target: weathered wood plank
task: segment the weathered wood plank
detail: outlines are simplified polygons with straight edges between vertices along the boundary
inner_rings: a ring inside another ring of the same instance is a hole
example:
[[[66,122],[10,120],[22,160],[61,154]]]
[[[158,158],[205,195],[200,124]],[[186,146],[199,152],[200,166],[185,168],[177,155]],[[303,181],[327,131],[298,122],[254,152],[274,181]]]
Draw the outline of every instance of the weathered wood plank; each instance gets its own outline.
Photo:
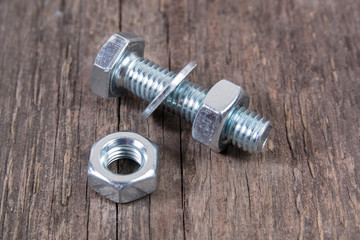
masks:
[[[191,124],[182,119],[181,123],[182,145],[183,190],[184,212],[184,226],[186,239],[209,239],[211,236],[211,231],[212,227],[211,222],[211,211],[209,201],[211,194],[210,163],[211,151],[191,138]],[[206,53],[207,32],[205,23],[208,19],[203,17],[206,8],[204,2],[197,2],[177,1],[175,5],[171,5],[169,22],[170,36],[171,61],[172,67],[180,68],[190,60],[195,61],[198,65],[191,75],[191,80],[201,84],[206,87],[210,86],[210,73],[207,67],[209,59],[202,53]],[[201,28],[196,31],[196,24],[203,24]]]
[[[8,153],[3,159],[6,170],[2,191],[1,213],[2,235],[4,239],[19,238],[24,238],[30,235],[34,222],[29,221],[32,216],[36,219],[37,229],[36,234],[40,236],[49,236],[49,218],[51,214],[52,197],[54,180],[53,175],[54,171],[56,131],[57,119],[57,82],[56,82],[59,59],[53,57],[54,52],[59,51],[59,43],[56,38],[57,17],[53,14],[46,16],[47,10],[56,8],[57,2],[54,1],[46,6],[30,3],[34,7],[28,12],[26,7],[17,0],[7,3],[7,14],[4,44],[5,45],[2,63],[1,95],[5,101],[0,105],[11,106],[10,110],[1,115],[4,116],[11,115],[10,123],[11,127],[2,132],[3,138],[8,140],[9,146],[3,150]],[[44,41],[49,41],[48,48],[44,48]],[[55,31],[47,31],[50,25]],[[33,34],[34,30],[38,30],[39,34]],[[12,89],[16,89],[14,94],[10,94]],[[41,194],[41,202],[36,201]],[[42,65],[43,61],[47,62],[46,66]],[[41,20],[46,21],[43,25]]]
[[[14,140],[9,141],[10,151],[6,164],[7,168],[3,187],[2,210],[3,227],[0,235],[5,238],[86,238],[88,228],[92,227],[88,234],[97,238],[101,236],[116,238],[116,215],[111,216],[111,209],[116,212],[115,206],[108,201],[104,203],[96,203],[100,199],[96,197],[94,203],[87,200],[86,177],[87,160],[90,144],[97,138],[94,134],[94,129],[99,129],[99,136],[107,128],[117,129],[117,121],[107,120],[111,112],[117,116],[117,104],[99,101],[100,112],[90,108],[82,108],[83,113],[80,117],[81,100],[90,96],[90,100],[97,100],[90,94],[88,81],[93,57],[96,53],[85,49],[85,56],[78,46],[89,46],[89,39],[80,40],[80,22],[89,20],[98,27],[98,22],[93,19],[98,4],[93,4],[91,9],[84,11],[86,5],[80,1],[58,2],[50,1],[39,4],[31,4],[31,9],[16,0],[13,6],[8,6],[24,16],[10,12],[16,20],[9,19],[8,31],[16,36],[7,35],[6,41],[22,51],[4,49],[16,53],[13,63],[6,62],[1,69],[8,69],[6,65],[19,69],[15,85],[13,77],[3,78],[2,84],[16,87],[16,95],[1,94],[16,102],[13,111],[8,112],[12,117],[12,128]],[[82,63],[79,71],[79,56],[89,58],[84,71]],[[22,31],[9,31],[11,29],[24,23],[29,23]],[[80,131],[81,118],[86,118],[89,135],[85,135],[86,127],[82,126]],[[79,79],[78,73],[82,71],[87,75]],[[98,218],[98,211],[104,215],[104,219]],[[108,5],[108,11],[112,10],[114,6]],[[98,11],[102,18],[104,9]],[[87,35],[91,35],[90,28],[87,28]],[[2,55],[6,61],[12,59]],[[117,9],[111,17],[116,17]],[[88,18],[80,19],[81,14]],[[2,85],[1,90],[9,89]],[[102,231],[95,231],[99,226]],[[91,119],[97,120],[90,124]],[[96,38],[96,43],[102,41]],[[97,212],[92,218],[93,211]],[[11,214],[14,210],[18,214]]]
[[[86,232],[80,230],[81,238],[96,239],[116,239],[117,229],[116,208],[116,204],[102,197],[87,186],[87,166],[90,148],[92,143],[110,133],[118,131],[119,100],[115,99],[109,100],[102,99],[94,95],[90,90],[90,82],[89,82],[92,64],[97,53],[101,46],[112,33],[118,31],[120,22],[119,1],[110,1],[81,1],[81,9],[79,12],[81,22],[79,31],[78,48],[79,68],[77,80],[81,83],[81,104],[79,120],[78,160],[80,163],[78,174],[81,174],[81,178],[83,185],[79,186],[79,191],[86,190],[85,196],[83,195],[84,202],[81,203],[86,206],[86,215],[82,220],[86,219]],[[75,229],[77,224],[74,224]]]
[[[335,20],[324,27],[324,19],[336,19],[336,15],[343,15],[339,2],[328,3],[324,6],[310,1],[280,2],[276,4],[268,1],[262,3],[226,1],[195,2],[189,9],[194,11],[190,16],[194,34],[191,53],[199,52],[208,62],[203,65],[199,64],[209,76],[202,74],[204,85],[211,85],[222,77],[226,77],[246,88],[252,98],[251,107],[266,116],[270,116],[274,124],[274,132],[266,150],[259,156],[244,154],[235,149],[230,149],[226,155],[211,153],[211,165],[199,168],[196,160],[194,166],[184,164],[185,202],[189,203],[185,210],[185,224],[188,238],[197,238],[200,232],[214,238],[233,238],[237,236],[244,238],[350,238],[359,235],[357,221],[350,223],[346,219],[357,219],[359,212],[357,207],[348,201],[348,190],[354,198],[358,194],[354,159],[358,158],[358,149],[346,150],[349,168],[336,169],[336,159],[341,160],[345,157],[333,156],[332,149],[344,150],[349,138],[358,143],[358,134],[344,137],[342,132],[332,132],[338,140],[342,139],[344,146],[329,147],[323,140],[325,126],[332,122],[335,126],[342,123],[337,120],[340,114],[333,113],[339,97],[348,88],[337,86],[344,85],[359,90],[359,80],[354,74],[360,70],[349,60],[349,65],[343,64],[343,70],[352,73],[343,76],[342,81],[331,84],[335,74],[328,67],[331,63],[331,54],[347,56],[341,62],[345,63],[349,53],[337,50],[337,44],[326,46],[327,39],[336,42],[342,39],[345,48],[348,34],[358,39],[358,26],[354,26],[353,22],[358,22],[358,6],[346,7],[347,15],[353,21]],[[344,110],[346,117],[353,116],[353,130],[348,132],[358,133],[358,107],[355,107],[355,116]],[[337,175],[353,176],[352,191],[347,188],[351,181],[341,181]],[[197,195],[204,188],[209,196]],[[358,62],[358,58],[352,53],[352,62]],[[325,176],[317,176],[323,174],[323,167],[327,168]],[[210,227],[200,229],[210,221]],[[356,103],[354,95],[351,103]],[[341,33],[342,27],[348,30]],[[185,160],[193,158],[186,155]],[[188,179],[195,180],[186,184]],[[190,174],[186,176],[188,166]],[[197,60],[197,55],[191,58]],[[203,161],[207,158],[199,158]]]
[[[197,1],[129,1],[27,1],[0,1],[0,138],[4,140],[0,145],[0,239],[46,238],[59,239],[265,239],[360,239],[359,145],[360,141],[360,3],[354,0],[336,1],[315,1],[305,0],[283,1],[235,1],[231,0]],[[147,40],[146,57],[177,72],[191,59],[199,64],[190,79],[209,88],[223,77],[244,87],[251,96],[251,109],[273,120],[274,130],[266,149],[259,155],[247,154],[233,147],[222,154],[215,153],[191,139],[191,125],[168,112],[159,110],[145,123],[138,118],[147,103],[130,94],[120,100],[106,100],[91,94],[89,79],[93,60],[100,47],[110,34],[119,31],[133,31]],[[159,189],[150,196],[132,203],[120,205],[110,202],[87,187],[86,172],[90,146],[96,140],[117,130],[131,130],[141,133],[159,145],[161,151]]]
[[[130,94],[121,99],[120,118],[120,130],[130,130],[138,132],[158,144],[161,151],[159,162],[159,187],[157,191],[148,197],[135,202],[123,205],[119,205],[118,209],[119,217],[119,239],[183,239],[183,230],[181,185],[180,132],[179,118],[170,113],[158,111],[146,121],[141,121],[140,116],[141,112],[146,108],[147,103],[134,95]],[[167,5],[164,1],[142,1],[123,1],[122,7],[121,28],[122,31],[131,31],[143,37],[146,41],[145,58],[167,68],[170,60],[169,55],[169,31]]]

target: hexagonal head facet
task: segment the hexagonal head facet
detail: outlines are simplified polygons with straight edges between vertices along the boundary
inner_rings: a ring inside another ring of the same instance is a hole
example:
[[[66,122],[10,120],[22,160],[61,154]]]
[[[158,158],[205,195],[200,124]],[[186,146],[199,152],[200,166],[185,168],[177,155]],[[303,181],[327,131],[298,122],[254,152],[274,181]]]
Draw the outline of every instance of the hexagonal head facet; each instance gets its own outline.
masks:
[[[219,152],[225,149],[227,143],[221,139],[221,134],[227,117],[235,105],[241,105],[247,108],[249,104],[249,98],[245,90],[229,81],[223,79],[217,83],[210,89],[205,98],[203,103],[195,117],[192,127],[192,135],[194,139],[213,149],[215,151]]]
[[[94,62],[92,71],[91,76],[91,90],[96,94],[102,97],[107,98],[111,98],[118,97],[122,96],[125,91],[126,90],[116,86],[117,76],[117,68],[120,68],[120,63],[126,55],[133,53],[140,57],[143,57],[145,44],[144,39],[132,33],[123,32],[114,34],[107,40],[100,50]]]

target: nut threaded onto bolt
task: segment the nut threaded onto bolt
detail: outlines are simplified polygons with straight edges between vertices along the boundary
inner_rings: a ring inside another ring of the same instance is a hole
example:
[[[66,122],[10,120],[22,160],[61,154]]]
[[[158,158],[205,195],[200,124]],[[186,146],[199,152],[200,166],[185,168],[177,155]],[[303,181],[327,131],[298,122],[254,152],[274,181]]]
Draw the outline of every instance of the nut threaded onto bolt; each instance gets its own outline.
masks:
[[[224,79],[220,81],[208,90],[184,78],[194,68],[194,63],[188,65],[176,75],[172,72],[164,68],[142,58],[144,53],[145,41],[140,37],[132,33],[114,33],[105,43],[100,50],[95,60],[91,75],[91,88],[94,93],[105,98],[121,97],[128,90],[146,100],[151,102],[143,114],[146,118],[161,102],[169,110],[181,116],[192,123],[192,134],[193,138],[216,151],[222,151],[229,142],[249,152],[259,152],[264,146],[270,132],[271,126],[270,122],[251,112],[247,109],[249,99],[245,91],[240,87]]]
[[[264,146],[269,136],[271,128],[271,123],[258,115],[241,106],[235,106],[227,117],[221,135],[224,143],[230,143],[246,151],[258,153]],[[152,101],[175,76],[174,73],[156,64],[142,58],[132,56],[127,60],[131,62],[127,66],[123,77],[115,76],[120,81],[116,85],[126,88],[136,95],[148,101]],[[203,104],[206,95],[208,90],[185,79],[167,98],[163,103],[167,109],[181,116],[192,123],[199,109]]]

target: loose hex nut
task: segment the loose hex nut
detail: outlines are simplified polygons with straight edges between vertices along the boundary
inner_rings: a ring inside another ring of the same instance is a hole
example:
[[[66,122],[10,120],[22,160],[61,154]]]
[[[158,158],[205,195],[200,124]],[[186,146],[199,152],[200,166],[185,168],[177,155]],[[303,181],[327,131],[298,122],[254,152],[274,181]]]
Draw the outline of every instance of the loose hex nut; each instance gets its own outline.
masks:
[[[93,144],[91,149],[88,167],[88,182],[90,187],[105,197],[115,202],[122,203],[130,202],[143,197],[154,191],[157,187],[157,177],[158,147],[154,143],[142,136],[136,133],[123,131],[111,134],[106,136]],[[139,163],[140,167],[137,171],[126,175],[116,174],[110,171],[108,167],[111,163],[120,159],[130,159]]]
[[[245,90],[227,80],[223,79],[216,84],[210,89],[205,98],[203,103],[195,117],[192,127],[192,135],[194,139],[208,146],[215,151],[219,152],[225,149],[227,143],[221,139],[221,134],[227,117],[235,105],[241,105],[247,108],[249,104],[249,98]]]
[[[125,89],[116,86],[116,81],[120,73],[113,70],[122,70],[116,65],[123,62],[119,60],[124,58],[130,54],[135,54],[140,57],[142,57],[144,53],[144,49],[145,45],[144,39],[132,33],[123,32],[114,34],[107,40],[100,50],[94,62],[92,71],[91,76],[91,90],[96,94],[102,97],[107,98],[121,97],[126,91]]]

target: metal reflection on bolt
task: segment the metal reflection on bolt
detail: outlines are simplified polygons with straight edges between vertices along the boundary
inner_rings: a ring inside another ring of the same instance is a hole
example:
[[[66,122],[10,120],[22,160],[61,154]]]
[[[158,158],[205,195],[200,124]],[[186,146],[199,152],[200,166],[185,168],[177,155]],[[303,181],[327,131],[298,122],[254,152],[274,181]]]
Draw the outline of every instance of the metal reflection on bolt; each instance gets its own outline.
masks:
[[[167,109],[183,117],[193,124],[193,137],[215,151],[222,151],[227,145],[232,144],[246,151],[258,153],[263,149],[268,138],[272,127],[270,121],[248,110],[246,105],[239,101],[237,96],[232,100],[222,93],[222,89],[217,89],[219,84],[224,86],[223,80],[214,86],[210,91],[198,85],[191,82],[187,79],[183,79],[168,95],[166,90],[166,97],[162,103]],[[177,76],[169,70],[142,58],[146,41],[132,33],[118,33],[112,35],[100,50],[94,64],[91,76],[91,88],[93,92],[105,98],[120,97],[128,90],[140,97],[150,102],[157,98]],[[220,103],[213,110],[211,103]],[[215,90],[220,94],[213,94]],[[147,111],[143,116],[148,116]],[[246,94],[244,90],[242,94]]]

